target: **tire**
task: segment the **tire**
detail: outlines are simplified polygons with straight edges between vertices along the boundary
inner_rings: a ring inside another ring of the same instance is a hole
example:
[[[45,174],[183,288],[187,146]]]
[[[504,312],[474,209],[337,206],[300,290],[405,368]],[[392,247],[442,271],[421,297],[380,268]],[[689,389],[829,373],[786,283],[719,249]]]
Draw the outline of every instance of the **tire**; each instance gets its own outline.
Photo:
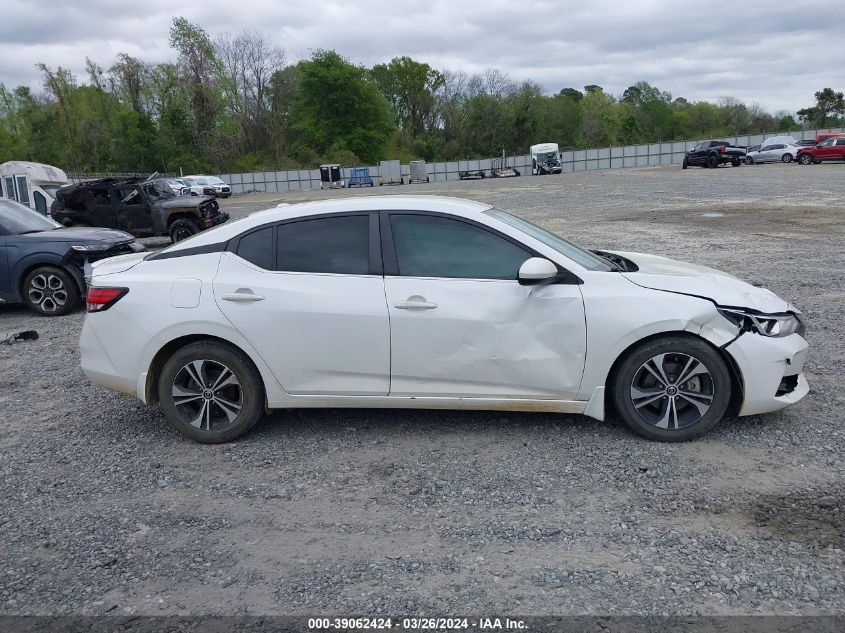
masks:
[[[687,169],[689,165],[688,159],[685,157],[683,160],[682,165],[682,169]]]
[[[754,160],[753,157],[746,157],[745,160],[746,165],[752,165],[754,164]]]
[[[24,303],[34,312],[42,316],[62,316],[69,313],[80,304],[81,298],[79,288],[76,282],[68,272],[60,268],[52,266],[41,266],[30,271],[24,279],[22,287],[22,295]]]
[[[670,335],[645,342],[626,354],[614,375],[611,391],[616,410],[622,419],[631,430],[648,439],[671,442],[689,441],[707,433],[723,418],[731,399],[731,381],[726,363],[715,349],[703,340],[690,336]],[[683,379],[684,370],[689,378],[679,385],[677,378]],[[658,375],[668,379],[665,383]]]
[[[174,244],[199,232],[201,230],[194,221],[188,218],[181,218],[174,221],[168,228],[168,233],[171,239]]]
[[[808,165],[812,163],[812,159],[810,155],[808,154],[801,154],[798,158],[798,163],[801,165]]]
[[[157,385],[159,400],[168,423],[181,434],[198,442],[215,444],[231,441],[247,433],[264,414],[265,400],[263,384],[259,372],[248,358],[238,349],[220,341],[205,340],[188,344],[175,352],[164,364]],[[223,383],[215,389],[215,383]],[[205,382],[200,388],[199,381]]]
[[[707,159],[706,166],[709,168],[717,168],[719,165],[719,157],[715,154],[710,154]]]
[[[785,153],[782,157],[782,159],[781,159],[783,163],[791,163],[793,160],[793,156],[789,153]]]
[[[812,160],[813,164],[820,164],[823,162],[820,160]]]
[[[741,166],[742,162],[739,160],[732,160],[731,162],[731,166],[733,167],[737,167]]]

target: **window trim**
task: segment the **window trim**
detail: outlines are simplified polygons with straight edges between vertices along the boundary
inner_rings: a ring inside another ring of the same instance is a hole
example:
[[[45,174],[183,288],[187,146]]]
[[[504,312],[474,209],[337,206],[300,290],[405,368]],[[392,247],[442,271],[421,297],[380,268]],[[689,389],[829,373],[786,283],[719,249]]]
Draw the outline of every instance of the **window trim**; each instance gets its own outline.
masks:
[[[551,283],[558,284],[582,284],[583,280],[573,273],[548,257],[515,238],[487,225],[471,219],[447,213],[432,211],[404,210],[381,210],[380,215],[380,223],[382,242],[382,252],[384,273],[385,277],[444,279],[459,281],[481,281],[514,282],[518,283],[518,279],[508,280],[493,278],[433,277],[425,277],[400,275],[390,221],[390,215],[410,215],[440,217],[450,220],[461,222],[488,232],[527,251],[530,257],[538,257],[552,261],[558,269],[558,277]]]
[[[238,256],[238,249],[240,241],[243,237],[267,228],[272,228],[273,270],[268,270],[261,268],[252,262],[247,262],[259,270],[271,273],[322,275],[367,276],[383,276],[383,268],[380,241],[378,211],[346,211],[297,217],[271,222],[254,227],[228,240],[224,250]],[[277,246],[277,236],[279,227],[290,224],[306,221],[349,216],[367,216],[369,221],[368,226],[368,272],[363,274],[357,273],[334,273],[310,271],[291,271],[277,270],[278,251]]]

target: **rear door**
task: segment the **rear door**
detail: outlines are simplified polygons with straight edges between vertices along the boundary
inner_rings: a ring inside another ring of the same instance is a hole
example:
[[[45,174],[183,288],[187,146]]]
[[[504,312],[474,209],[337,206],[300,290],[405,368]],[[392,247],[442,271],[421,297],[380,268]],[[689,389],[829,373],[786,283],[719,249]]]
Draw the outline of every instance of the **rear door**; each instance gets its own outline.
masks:
[[[384,290],[379,239],[378,213],[348,213],[299,218],[252,230],[238,238],[222,256],[214,283],[215,300],[222,312],[259,353],[288,393],[319,395],[362,395],[385,396],[389,390],[390,358],[390,326]]]
[[[835,140],[834,151],[835,157],[840,159],[845,160],[845,138],[839,138]]]

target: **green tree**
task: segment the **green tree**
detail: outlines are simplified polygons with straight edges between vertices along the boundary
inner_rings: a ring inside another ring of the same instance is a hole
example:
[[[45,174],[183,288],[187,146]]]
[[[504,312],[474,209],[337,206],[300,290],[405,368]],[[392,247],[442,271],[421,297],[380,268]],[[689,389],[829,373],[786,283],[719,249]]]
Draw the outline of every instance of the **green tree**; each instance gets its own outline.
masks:
[[[434,118],[437,92],[444,84],[443,74],[424,63],[418,62],[406,56],[392,59],[389,64],[378,64],[371,69],[372,76],[383,95],[387,98],[395,110],[398,124],[411,140],[415,139],[434,123]]]
[[[842,91],[836,92],[831,88],[827,87],[815,93],[816,105],[799,110],[797,113],[800,118],[806,122],[817,127],[828,127],[832,118],[839,118],[845,115],[845,96]]]
[[[334,51],[321,50],[314,53],[310,60],[302,63],[300,68],[298,94],[293,106],[293,112],[297,128],[304,133],[321,154],[331,150],[349,149],[362,160],[371,163],[383,158],[387,144],[395,127],[393,123],[389,104],[374,83],[368,82],[365,69],[354,65]]]

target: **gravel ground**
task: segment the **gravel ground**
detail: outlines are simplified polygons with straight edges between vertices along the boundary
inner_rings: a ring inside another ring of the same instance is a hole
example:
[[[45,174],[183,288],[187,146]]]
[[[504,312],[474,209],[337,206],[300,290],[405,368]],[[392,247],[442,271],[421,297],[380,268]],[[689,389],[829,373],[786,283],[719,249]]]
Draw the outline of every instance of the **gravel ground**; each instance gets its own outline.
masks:
[[[183,439],[166,425],[159,410],[88,384],[78,367],[77,340],[84,314],[42,320],[17,307],[0,307],[0,333],[32,327],[42,333],[40,341],[0,347],[0,614],[457,614],[800,614],[845,613],[845,437],[842,382],[845,366],[842,326],[845,214],[845,170],[842,165],[776,165],[713,170],[639,169],[573,174],[555,177],[410,186],[352,193],[434,193],[472,197],[524,215],[588,246],[652,252],[716,267],[765,285],[804,310],[809,320],[811,396],[782,412],[725,422],[705,439],[671,446],[639,439],[613,423],[574,416],[475,412],[339,410],[276,412],[239,443],[207,447]],[[347,192],[313,192],[287,196],[253,195],[224,201],[235,217],[279,201],[351,195]]]

